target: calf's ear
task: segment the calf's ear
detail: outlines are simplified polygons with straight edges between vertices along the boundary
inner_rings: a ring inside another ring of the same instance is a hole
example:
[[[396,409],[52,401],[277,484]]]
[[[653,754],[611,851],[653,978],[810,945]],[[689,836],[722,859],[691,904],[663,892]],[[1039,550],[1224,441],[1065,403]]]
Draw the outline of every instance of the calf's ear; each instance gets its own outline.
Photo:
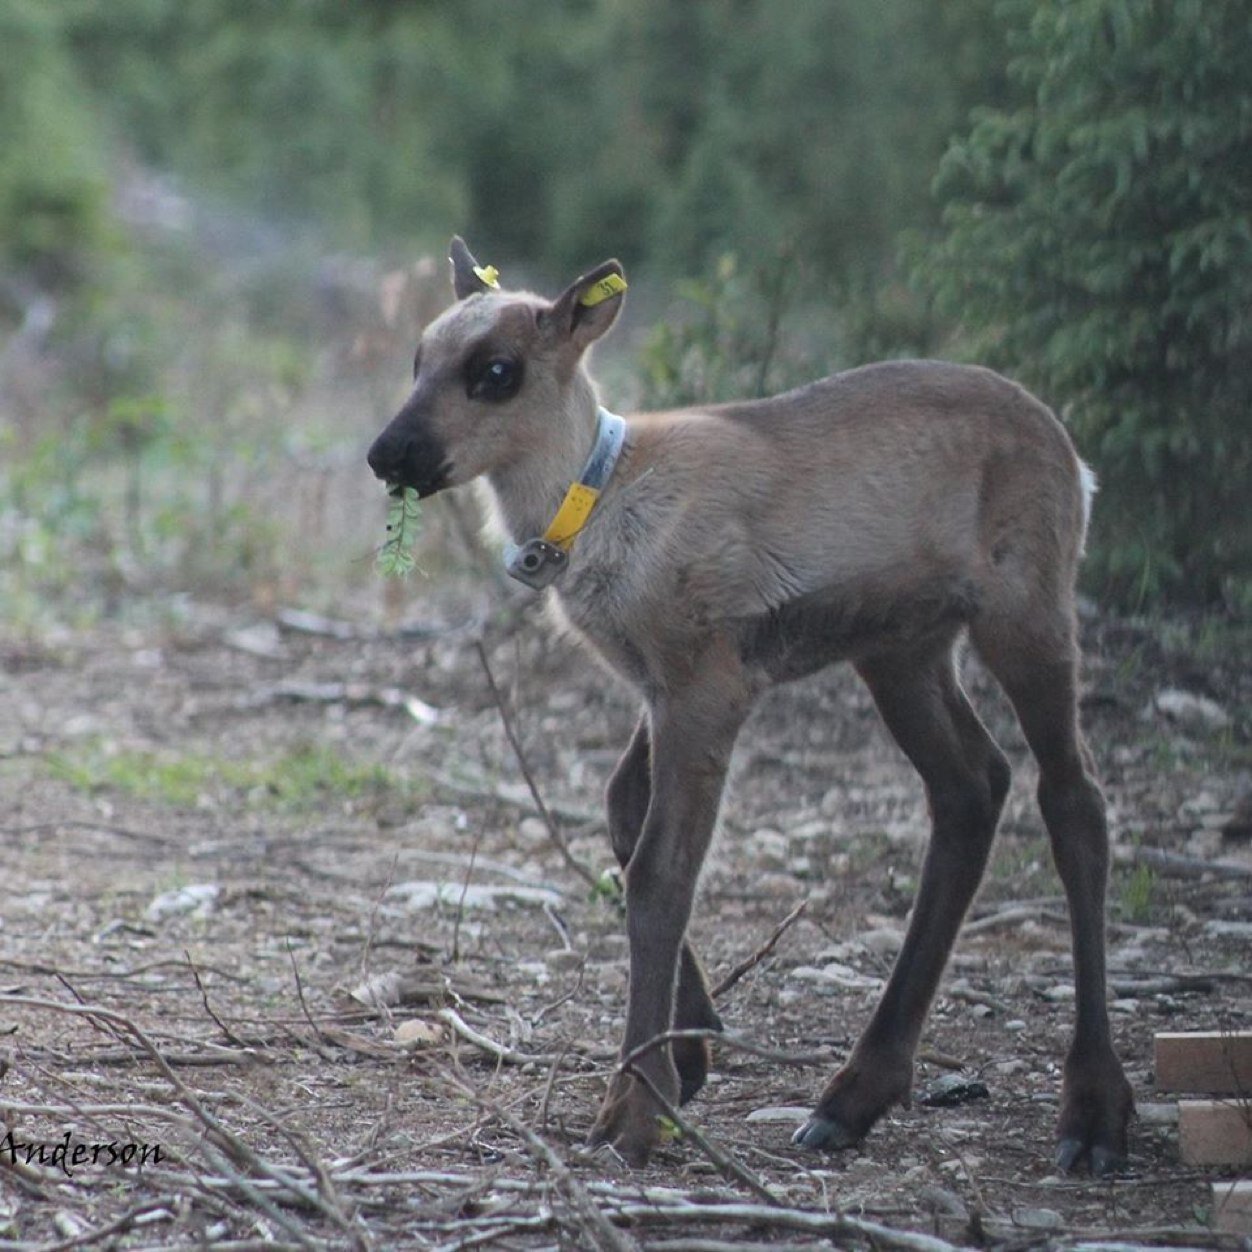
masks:
[[[454,236],[451,241],[449,255],[452,268],[452,283],[455,296],[459,300],[471,295],[487,291],[498,287],[494,269],[479,266],[461,236]]]
[[[574,281],[551,306],[540,314],[540,326],[559,341],[568,343],[580,352],[609,330],[619,314],[627,287],[622,266],[617,260],[608,260]]]

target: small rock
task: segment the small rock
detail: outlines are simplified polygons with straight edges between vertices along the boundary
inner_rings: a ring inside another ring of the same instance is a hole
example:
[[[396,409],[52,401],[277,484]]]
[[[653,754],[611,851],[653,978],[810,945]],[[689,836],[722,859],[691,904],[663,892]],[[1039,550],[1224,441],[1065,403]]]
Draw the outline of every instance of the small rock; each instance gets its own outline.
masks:
[[[228,646],[244,653],[265,659],[285,659],[288,654],[277,626],[271,622],[263,622],[255,625],[231,630],[225,633],[223,639]]]
[[[372,1008],[379,1008],[397,1005],[401,1002],[401,990],[404,976],[397,970],[391,970],[370,976],[347,993],[359,1003]]]
[[[1027,1023],[1022,1019],[1012,1019],[1004,1022],[1004,1030],[1016,1033],[1025,1031],[1027,1028]]]
[[[553,970],[566,970],[578,968],[585,958],[585,954],[571,948],[564,948],[550,950],[544,954],[544,963]]]
[[[1244,939],[1252,940],[1252,922],[1210,920],[1203,924],[1203,932],[1211,937]]]
[[[859,942],[870,951],[883,956],[895,956],[900,950],[903,945],[904,936],[901,930],[889,927],[879,927],[862,933],[857,937]]]
[[[1072,984],[1057,984],[1042,991],[1043,998],[1053,1003],[1069,1003],[1074,1001],[1076,997],[1075,989]]]
[[[1064,1219],[1059,1212],[1047,1208],[1024,1207],[1013,1210],[1012,1217],[1014,1223],[1020,1227],[1035,1230],[1058,1230],[1064,1225]]]
[[[766,1106],[751,1111],[746,1118],[746,1122],[763,1123],[775,1123],[800,1124],[807,1119],[811,1111],[808,1107],[792,1106]]]
[[[998,1074],[1009,1077],[1028,1072],[1030,1068],[1028,1062],[1019,1058],[1015,1058],[1007,1061],[997,1062],[993,1067]]]
[[[518,825],[517,832],[520,840],[527,845],[538,846],[548,842],[549,834],[547,827],[543,820],[537,817],[525,817]]]
[[[442,1042],[444,1035],[442,1024],[428,1022],[417,1019],[411,1019],[402,1022],[396,1027],[393,1036],[393,1041],[404,1050],[413,1051],[423,1048],[434,1046]]]
[[[954,1193],[944,1188],[932,1184],[920,1188],[917,1194],[919,1201],[932,1211],[964,1219],[968,1219],[968,1210],[964,1202]]]
[[[558,907],[563,903],[560,894],[548,888],[509,884],[503,885],[483,885],[415,880],[392,885],[385,893],[387,898],[398,902],[412,911],[423,911],[439,905],[468,910],[494,911],[500,902],[540,907],[546,904]]]
[[[989,1098],[990,1092],[985,1083],[980,1080],[966,1077],[959,1074],[944,1074],[929,1083],[918,1098],[918,1102],[923,1106],[948,1108],[962,1105],[977,1099]]]
[[[1217,731],[1226,729],[1231,723],[1230,717],[1221,706],[1209,698],[1178,689],[1168,688],[1156,693],[1145,712],[1145,716],[1149,721],[1156,715],[1160,715],[1184,728]]]
[[[789,827],[788,834],[792,839],[803,842],[826,836],[830,833],[830,822],[824,819],[810,819]]]
[[[771,868],[782,868],[786,863],[789,852],[788,838],[779,831],[771,828],[761,828],[751,834],[751,842],[760,860]]]
[[[840,962],[832,962],[820,968],[809,966],[799,966],[792,970],[790,976],[795,979],[830,984],[847,989],[880,989],[885,985],[883,979],[869,975],[865,975]]]
[[[158,921],[177,916],[187,915],[197,917],[206,917],[214,910],[221,893],[221,886],[209,883],[191,885],[159,894],[147,907],[146,916],[149,920]]]

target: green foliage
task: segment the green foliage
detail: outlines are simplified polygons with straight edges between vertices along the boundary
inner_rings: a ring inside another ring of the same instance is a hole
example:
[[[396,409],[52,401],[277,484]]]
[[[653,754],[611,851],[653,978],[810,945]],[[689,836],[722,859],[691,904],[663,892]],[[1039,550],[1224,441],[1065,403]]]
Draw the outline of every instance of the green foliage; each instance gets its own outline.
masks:
[[[330,224],[354,247],[418,238],[434,247],[456,228],[502,257],[521,257],[563,269],[599,258],[607,246],[633,264],[648,258],[683,275],[699,274],[725,250],[745,255],[764,238],[802,243],[814,267],[831,276],[851,267],[871,271],[888,256],[894,231],[928,215],[927,183],[934,163],[970,100],[983,98],[1002,56],[987,0],[935,5],[928,0],[790,0],[784,16],[769,0],[712,0],[679,6],[668,0],[559,0],[542,6],[468,0],[356,5],[324,0],[288,5],[230,0],[61,1],[70,45],[107,118],[145,160],[272,215]]]
[[[329,803],[348,805],[405,787],[403,782],[378,765],[357,765],[326,748],[314,745],[296,748],[269,762],[241,761],[199,754],[176,755],[146,750],[123,749],[95,743],[50,755],[47,760],[48,773],[85,792],[117,791],[151,803],[177,808],[262,806],[278,812],[303,813],[323,808]]]
[[[42,283],[53,287],[80,276],[92,250],[105,241],[105,167],[92,103],[82,88],[65,44],[57,7],[40,0],[7,0],[0,8],[0,48],[4,48],[0,81],[0,268],[7,263],[34,273]]]
[[[377,553],[376,564],[378,571],[385,577],[405,577],[415,569],[413,549],[420,525],[420,500],[416,489],[395,487],[391,489],[386,524],[387,538]]]
[[[1252,526],[1247,499],[1252,473],[1252,76],[1252,8],[1240,0],[1006,0],[999,10],[1013,30],[1015,105],[978,111],[968,133],[951,144],[937,177],[947,235],[933,249],[914,248],[914,271],[945,313],[960,320],[972,353],[1006,367],[1060,407],[1103,481],[1092,538],[1094,573],[1111,595],[1127,604],[1169,595],[1252,608]]]
[[[1146,925],[1153,920],[1158,910],[1159,884],[1157,877],[1151,867],[1145,864],[1138,864],[1121,880],[1118,898],[1121,915],[1126,922],[1137,925]]]
[[[785,254],[769,256],[749,267],[743,267],[735,254],[722,255],[709,277],[682,281],[675,288],[682,304],[671,319],[659,322],[648,334],[640,354],[644,408],[661,408],[763,396],[822,374],[833,354],[832,344],[813,346],[795,323],[805,275],[796,259]]]

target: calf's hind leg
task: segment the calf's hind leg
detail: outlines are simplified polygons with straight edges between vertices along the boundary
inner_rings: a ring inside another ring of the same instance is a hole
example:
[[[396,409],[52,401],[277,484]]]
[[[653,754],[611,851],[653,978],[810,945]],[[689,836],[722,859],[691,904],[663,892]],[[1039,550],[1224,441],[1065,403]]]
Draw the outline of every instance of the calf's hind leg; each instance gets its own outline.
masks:
[[[1072,614],[1054,621],[1051,629],[1037,620],[1020,632],[982,630],[974,635],[975,645],[1009,696],[1039,768],[1038,800],[1070,911],[1076,995],[1076,1027],[1064,1067],[1056,1162],[1065,1171],[1087,1160],[1096,1175],[1115,1171],[1127,1158],[1127,1125],[1133,1109],[1133,1095],[1113,1049],[1106,1002],[1104,905],[1108,872],[1108,832],[1103,794],[1094,778],[1090,754],[1079,729],[1077,695],[1078,656]]]
[[[893,656],[864,661],[857,667],[870,688],[885,723],[924,781],[932,819],[932,834],[907,935],[883,995],[844,1067],[831,1079],[810,1119],[796,1132],[793,1142],[812,1149],[835,1149],[856,1145],[892,1104],[909,1101],[914,1054],[925,1017],[963,917],[981,879],[1010,779],[1009,764],[983,727],[958,683],[951,645],[923,657]]]
[[[636,847],[651,801],[650,760],[650,739],[646,712],[640,719],[629,746],[617,765],[607,790],[608,826],[613,849],[620,866],[625,869]],[[689,941],[684,940],[680,955],[673,1021],[674,1029],[704,1029],[722,1031],[722,1022],[713,1005],[702,966]],[[676,1040],[670,1046],[680,1083],[679,1101],[684,1104],[697,1093],[706,1081],[710,1064],[710,1049],[706,1040]]]

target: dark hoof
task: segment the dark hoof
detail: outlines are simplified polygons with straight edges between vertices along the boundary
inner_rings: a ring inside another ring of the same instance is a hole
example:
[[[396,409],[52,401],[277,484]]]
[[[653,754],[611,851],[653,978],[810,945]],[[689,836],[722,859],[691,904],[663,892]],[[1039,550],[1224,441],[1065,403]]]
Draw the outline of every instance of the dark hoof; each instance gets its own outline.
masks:
[[[837,1122],[816,1115],[812,1117],[792,1135],[792,1144],[813,1151],[836,1151],[856,1147],[862,1142],[864,1136],[853,1131]]]
[[[705,1085],[710,1064],[707,1046],[701,1049],[701,1056],[674,1056],[680,1077],[679,1105],[686,1105]]]
[[[1057,1168],[1063,1173],[1072,1173],[1085,1161],[1089,1162],[1091,1172],[1094,1177],[1109,1177],[1124,1171],[1127,1163],[1125,1155],[1102,1146],[1089,1147],[1078,1138],[1063,1138],[1058,1144],[1055,1161]]]
[[[1086,1147],[1080,1140],[1073,1138],[1065,1138],[1058,1143],[1055,1161],[1058,1170],[1064,1173],[1071,1173],[1086,1155]]]
[[[680,1080],[679,1105],[686,1105],[705,1085],[711,1065],[711,1047],[708,1039],[679,1039],[672,1043],[671,1052]],[[720,1032],[724,1029],[720,1019],[711,1009],[696,1027]]]

